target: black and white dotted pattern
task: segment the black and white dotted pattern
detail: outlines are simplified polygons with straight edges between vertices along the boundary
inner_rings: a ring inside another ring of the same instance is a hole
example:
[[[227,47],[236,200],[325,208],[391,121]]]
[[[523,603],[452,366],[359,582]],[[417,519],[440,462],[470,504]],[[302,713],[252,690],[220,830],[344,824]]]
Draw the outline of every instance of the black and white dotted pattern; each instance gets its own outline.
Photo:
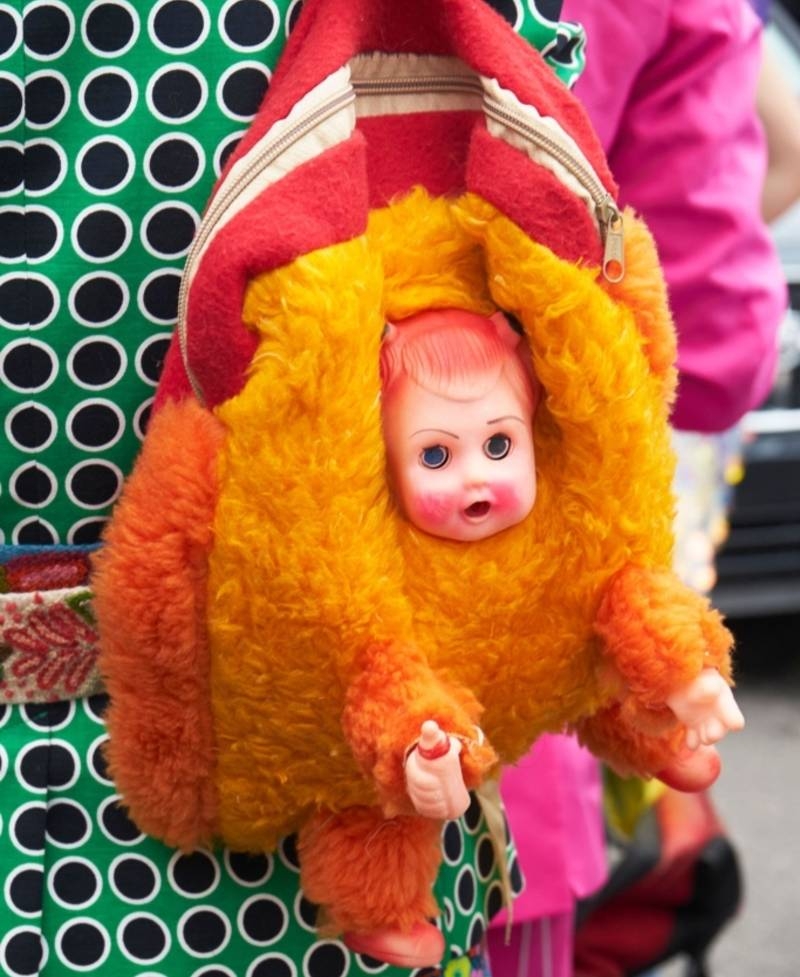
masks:
[[[293,839],[286,839],[274,854],[242,854],[227,850],[174,852],[141,833],[128,817],[108,773],[102,751],[108,736],[101,722],[106,699],[99,696],[77,702],[0,707],[0,787],[5,801],[0,827],[0,862],[5,868],[0,896],[0,973],[30,976],[45,958],[57,974],[97,973],[126,977],[217,977],[225,975],[292,973],[298,977],[357,977],[361,975],[408,976],[407,972],[349,951],[339,940],[318,938],[315,929],[318,908],[306,900],[298,883],[297,849]],[[500,888],[496,871],[484,882],[474,841],[488,837],[485,821],[479,816],[475,835],[464,825],[458,836],[464,848],[460,862],[445,869],[436,894],[442,908],[441,921],[451,955],[480,942],[486,925],[485,908]]]
[[[293,0],[163,0],[144,5],[130,0],[92,0],[80,6],[61,0],[30,0],[22,5],[0,2],[0,439],[0,544],[95,543],[147,428],[157,384],[176,319],[180,273],[213,184],[252,119],[270,83],[273,66],[301,6]]]

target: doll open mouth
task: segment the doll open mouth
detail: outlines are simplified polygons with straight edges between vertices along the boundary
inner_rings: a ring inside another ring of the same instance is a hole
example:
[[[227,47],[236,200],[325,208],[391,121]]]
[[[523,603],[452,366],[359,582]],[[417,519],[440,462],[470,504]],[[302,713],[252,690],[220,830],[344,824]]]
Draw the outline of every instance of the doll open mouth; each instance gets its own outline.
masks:
[[[473,503],[464,509],[464,515],[471,520],[476,520],[484,518],[489,513],[491,506],[491,502],[484,500]]]

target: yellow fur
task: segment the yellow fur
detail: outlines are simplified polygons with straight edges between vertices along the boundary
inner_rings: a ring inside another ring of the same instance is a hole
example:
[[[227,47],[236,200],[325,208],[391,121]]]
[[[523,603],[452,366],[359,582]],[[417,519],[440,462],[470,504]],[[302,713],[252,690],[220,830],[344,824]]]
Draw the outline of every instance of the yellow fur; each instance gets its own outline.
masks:
[[[575,267],[557,258],[477,197],[433,201],[421,190],[372,216],[366,236],[310,254],[250,284],[244,318],[262,337],[245,389],[216,411],[228,433],[220,461],[220,496],[209,573],[209,624],[222,834],[234,847],[268,849],[318,809],[377,803],[376,785],[358,767],[342,730],[342,716],[356,661],[371,642],[415,643],[444,683],[470,689],[486,709],[480,723],[503,761],[515,760],[543,730],[556,730],[607,705],[609,696],[596,677],[599,651],[592,627],[603,587],[614,574],[630,563],[662,569],[670,564],[672,507],[667,411],[674,375],[662,356],[654,366],[647,356],[670,340],[666,307],[647,306],[646,289],[632,290],[631,307],[598,283],[597,269]],[[457,306],[485,313],[499,306],[519,316],[530,338],[535,369],[547,392],[536,419],[537,502],[527,521],[493,538],[467,545],[427,536],[404,522],[386,488],[379,405],[378,350],[383,321],[437,306]]]

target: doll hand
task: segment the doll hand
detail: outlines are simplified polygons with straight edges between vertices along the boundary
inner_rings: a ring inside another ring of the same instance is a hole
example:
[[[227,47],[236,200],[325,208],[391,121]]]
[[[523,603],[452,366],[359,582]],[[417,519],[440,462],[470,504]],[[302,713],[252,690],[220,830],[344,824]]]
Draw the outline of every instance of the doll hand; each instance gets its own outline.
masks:
[[[728,685],[716,669],[706,668],[692,682],[667,698],[667,704],[682,724],[686,725],[686,746],[693,751],[701,745],[710,745],[722,739],[728,732],[744,728],[744,718]]]
[[[422,724],[420,738],[407,756],[405,767],[406,788],[413,805],[418,814],[428,818],[444,820],[457,818],[469,808],[470,798],[464,782],[460,761],[461,743],[458,739],[447,734],[431,719]]]

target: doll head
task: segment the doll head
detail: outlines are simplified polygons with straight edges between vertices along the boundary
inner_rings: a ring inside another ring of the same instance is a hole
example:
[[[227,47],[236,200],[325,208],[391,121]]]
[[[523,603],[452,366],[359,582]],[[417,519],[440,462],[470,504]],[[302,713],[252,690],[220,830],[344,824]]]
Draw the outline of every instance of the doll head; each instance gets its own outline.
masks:
[[[524,341],[501,312],[488,318],[456,308],[423,312],[387,326],[381,352],[382,414],[390,476],[404,514],[413,524],[431,535],[469,542],[486,538],[523,520],[533,507],[536,489],[532,427],[538,392]]]

